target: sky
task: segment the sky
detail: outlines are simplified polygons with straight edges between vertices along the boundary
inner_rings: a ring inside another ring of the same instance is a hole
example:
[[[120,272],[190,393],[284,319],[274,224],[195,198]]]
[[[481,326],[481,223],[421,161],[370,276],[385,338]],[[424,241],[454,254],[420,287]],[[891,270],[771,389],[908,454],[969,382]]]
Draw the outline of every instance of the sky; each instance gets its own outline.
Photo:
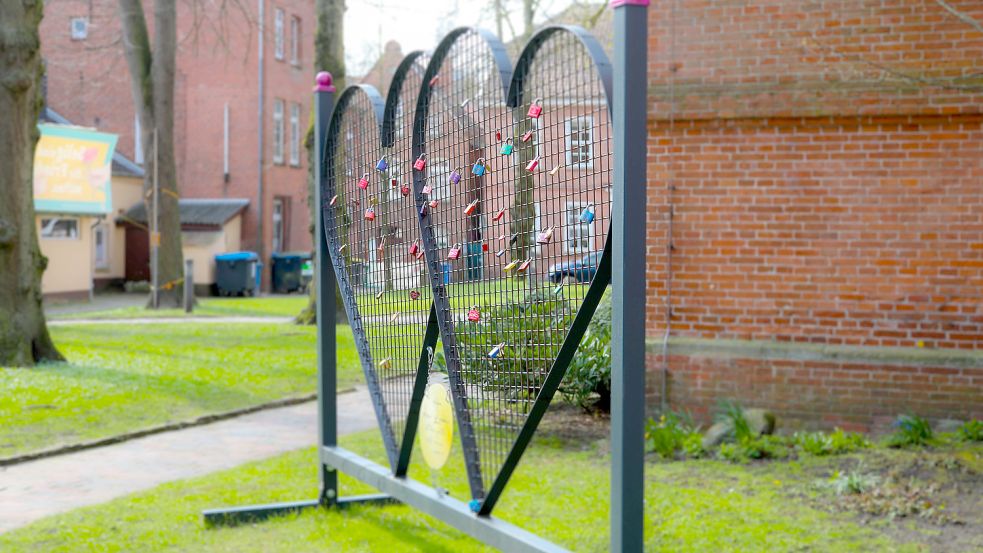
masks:
[[[447,32],[458,26],[479,26],[495,31],[495,24],[491,0],[346,0],[347,9],[345,16],[345,42],[347,73],[354,75],[364,74],[379,56],[385,43],[392,39],[399,42],[404,53],[416,50],[431,50]],[[540,21],[570,5],[574,0],[540,0],[535,21]],[[522,0],[502,0],[517,31],[521,32],[522,21],[521,10]]]

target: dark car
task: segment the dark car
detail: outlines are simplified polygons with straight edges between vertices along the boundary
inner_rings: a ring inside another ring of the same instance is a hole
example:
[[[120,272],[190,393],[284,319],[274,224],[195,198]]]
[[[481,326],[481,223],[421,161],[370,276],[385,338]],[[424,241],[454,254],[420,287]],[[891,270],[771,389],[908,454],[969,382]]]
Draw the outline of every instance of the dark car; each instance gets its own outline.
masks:
[[[578,260],[558,264],[549,267],[548,277],[550,282],[557,283],[561,282],[564,278],[571,277],[578,282],[585,283],[590,282],[596,272],[602,253],[599,251],[588,254]]]

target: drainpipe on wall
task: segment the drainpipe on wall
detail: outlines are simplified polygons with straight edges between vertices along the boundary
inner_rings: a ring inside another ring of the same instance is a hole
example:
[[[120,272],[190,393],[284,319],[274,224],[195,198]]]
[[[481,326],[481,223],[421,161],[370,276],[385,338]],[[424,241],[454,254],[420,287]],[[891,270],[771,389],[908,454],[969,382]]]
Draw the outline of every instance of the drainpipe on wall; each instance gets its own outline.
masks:
[[[265,0],[258,0],[258,17],[259,21],[258,30],[258,125],[257,129],[258,147],[257,164],[258,173],[257,190],[257,231],[256,250],[261,264],[264,259],[264,238],[263,234],[264,204],[264,177],[263,173],[264,165],[264,126],[265,114],[264,105],[265,101],[264,94],[264,35],[265,13]]]
[[[669,341],[671,332],[672,312],[672,289],[673,269],[672,258],[674,250],[673,236],[675,178],[674,153],[670,150],[669,157],[669,166],[667,188],[668,215],[666,256],[667,262],[665,288],[666,292],[665,313],[665,332],[662,345],[662,356],[663,364],[662,368],[660,408],[663,414],[667,412],[669,404],[668,392],[669,368]],[[678,69],[675,59],[675,44],[676,0],[671,3],[670,26],[669,66],[670,70],[669,81],[669,133],[674,145],[675,90],[675,76]]]

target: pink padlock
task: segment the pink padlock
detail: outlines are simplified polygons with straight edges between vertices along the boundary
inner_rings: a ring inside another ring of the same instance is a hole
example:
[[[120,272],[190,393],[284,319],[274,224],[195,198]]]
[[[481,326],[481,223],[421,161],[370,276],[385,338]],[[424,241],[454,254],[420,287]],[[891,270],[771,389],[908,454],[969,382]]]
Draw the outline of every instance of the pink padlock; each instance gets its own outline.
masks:
[[[409,249],[409,253],[414,256],[418,254],[420,250],[419,240],[416,240],[416,241],[412,243]]]
[[[415,170],[420,171],[424,170],[426,163],[426,153],[423,153],[418,157],[413,166]]]
[[[529,267],[531,263],[531,258],[528,258],[520,264],[516,270],[517,274],[520,274],[525,272]]]
[[[449,251],[448,256],[448,260],[457,260],[460,258],[462,251],[461,245],[458,243],[453,246]]]
[[[338,195],[334,195],[329,202],[330,207],[331,206],[335,206],[335,203],[336,205],[338,199]]]
[[[376,217],[375,213],[374,208],[370,207],[365,210],[364,218],[369,221],[374,221],[375,217]]]
[[[437,208],[439,204],[439,201],[435,199],[428,201],[429,208],[433,209]]]
[[[420,292],[416,290],[412,290],[409,292],[409,296],[411,300],[418,300],[421,296]]]
[[[523,142],[527,142],[532,138],[534,130],[528,130],[521,136],[520,140]]]
[[[543,110],[542,103],[542,98],[536,98],[530,106],[527,115],[531,118],[538,119],[541,115]]]
[[[481,318],[480,312],[477,306],[473,306],[468,312],[467,317],[469,322],[479,322]]]
[[[423,194],[428,195],[432,192],[432,187],[430,183],[426,183],[422,188],[421,191]]]
[[[551,226],[539,233],[537,239],[537,243],[543,245],[550,243],[554,233],[554,227]]]
[[[527,164],[526,169],[529,172],[534,172],[538,167],[540,159],[540,155],[538,155],[534,158]]]
[[[404,197],[409,196],[410,192],[410,188],[408,184],[403,184],[400,188],[400,192]]]
[[[369,173],[364,173],[357,183],[358,187],[363,190],[367,189],[369,183],[368,179]]]
[[[475,200],[469,204],[464,210],[464,213],[469,216],[474,214],[476,211],[478,204],[478,200]]]
[[[504,217],[506,209],[502,207],[493,217],[493,221],[497,222],[501,220]]]

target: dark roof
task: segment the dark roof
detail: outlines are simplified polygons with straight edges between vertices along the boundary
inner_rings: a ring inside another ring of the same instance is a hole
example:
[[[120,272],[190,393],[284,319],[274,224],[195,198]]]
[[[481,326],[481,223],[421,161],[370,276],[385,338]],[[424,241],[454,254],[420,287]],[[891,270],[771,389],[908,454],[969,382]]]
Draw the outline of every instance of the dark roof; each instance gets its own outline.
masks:
[[[141,166],[114,150],[112,161],[112,175],[130,177],[143,178],[145,173]],[[39,119],[43,122],[65,125],[73,125],[73,123],[47,106],[42,112]]]
[[[249,199],[179,199],[180,223],[184,226],[205,226],[220,227],[242,211],[249,205]],[[145,203],[141,202],[131,207],[123,216],[119,218],[120,222],[136,222],[146,226],[147,222]]]

